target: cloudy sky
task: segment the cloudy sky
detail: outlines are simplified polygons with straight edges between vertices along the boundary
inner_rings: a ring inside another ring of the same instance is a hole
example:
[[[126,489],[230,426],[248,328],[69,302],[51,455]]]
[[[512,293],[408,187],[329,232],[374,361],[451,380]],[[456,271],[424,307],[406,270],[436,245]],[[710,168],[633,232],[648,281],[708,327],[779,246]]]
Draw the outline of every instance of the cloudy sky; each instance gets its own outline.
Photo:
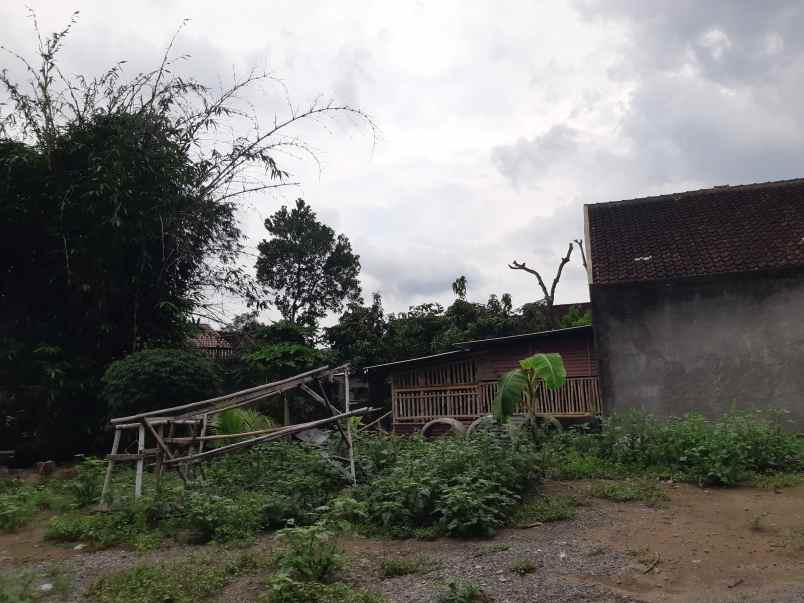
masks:
[[[262,221],[280,205],[302,195],[334,229],[347,234],[361,257],[364,290],[382,292],[387,310],[398,311],[423,301],[451,299],[450,283],[459,274],[468,276],[470,298],[483,300],[491,293],[511,292],[517,305],[540,297],[532,277],[505,267],[514,258],[551,274],[570,240],[582,236],[582,204],[705,187],[799,177],[804,144],[804,2],[595,0],[572,2],[442,0],[363,2],[153,0],[149,1],[7,0],[0,7],[0,42],[28,56],[34,47],[25,4],[35,9],[45,32],[63,26],[75,8],[82,12],[63,54],[68,70],[94,74],[118,59],[128,59],[130,72],[153,66],[182,18],[191,20],[178,39],[177,51],[192,55],[184,69],[213,85],[256,67],[280,77],[298,107],[317,97],[359,107],[372,116],[382,132],[376,143],[362,124],[336,120],[300,132],[317,150],[322,166],[288,161],[302,187],[275,195],[254,196],[243,203],[242,218],[252,250],[264,235]],[[558,294],[561,303],[588,300],[584,269],[575,261],[567,269]],[[263,116],[287,112],[277,89],[267,90],[252,101]]]

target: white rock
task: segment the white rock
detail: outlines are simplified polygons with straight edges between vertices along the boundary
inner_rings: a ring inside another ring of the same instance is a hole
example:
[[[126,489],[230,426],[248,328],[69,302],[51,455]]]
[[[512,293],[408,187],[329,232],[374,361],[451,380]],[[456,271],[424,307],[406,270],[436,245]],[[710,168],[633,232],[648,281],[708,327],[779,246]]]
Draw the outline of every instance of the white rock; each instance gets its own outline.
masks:
[[[39,590],[43,592],[48,592],[53,590],[54,586],[52,583],[45,583],[39,586]]]

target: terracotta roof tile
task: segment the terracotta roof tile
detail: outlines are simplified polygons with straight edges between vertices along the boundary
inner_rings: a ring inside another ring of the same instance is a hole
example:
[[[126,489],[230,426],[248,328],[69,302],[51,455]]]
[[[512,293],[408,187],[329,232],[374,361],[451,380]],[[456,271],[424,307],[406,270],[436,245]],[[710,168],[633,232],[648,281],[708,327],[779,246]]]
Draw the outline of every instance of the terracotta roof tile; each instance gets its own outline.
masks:
[[[647,198],[587,205],[587,223],[593,284],[599,284],[676,279],[717,274],[760,271],[804,265],[804,179],[729,187],[727,186]]]

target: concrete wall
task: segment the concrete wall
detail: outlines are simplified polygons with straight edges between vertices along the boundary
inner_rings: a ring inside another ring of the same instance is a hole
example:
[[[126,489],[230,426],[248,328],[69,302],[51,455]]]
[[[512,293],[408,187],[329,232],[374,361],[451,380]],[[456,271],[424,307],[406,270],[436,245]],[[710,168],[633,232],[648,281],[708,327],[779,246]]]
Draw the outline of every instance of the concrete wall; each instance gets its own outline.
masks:
[[[742,275],[674,283],[590,286],[601,382],[606,412],[630,408],[639,408],[661,415],[678,415],[691,411],[699,411],[713,417],[731,409],[774,408],[786,409],[799,427],[804,430],[804,272],[755,276]]]

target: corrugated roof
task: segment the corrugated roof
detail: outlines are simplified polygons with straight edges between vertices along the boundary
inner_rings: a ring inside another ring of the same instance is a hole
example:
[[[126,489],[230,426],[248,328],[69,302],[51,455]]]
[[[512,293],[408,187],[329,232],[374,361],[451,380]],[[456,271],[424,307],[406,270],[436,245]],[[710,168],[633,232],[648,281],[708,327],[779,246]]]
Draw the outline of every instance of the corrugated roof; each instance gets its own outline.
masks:
[[[369,366],[364,368],[364,371],[375,369],[401,365],[439,358],[452,356],[464,353],[466,350],[456,350],[430,355],[391,362]]]
[[[563,328],[544,331],[527,333],[500,337],[466,341],[453,344],[456,346],[460,346],[468,348],[475,347],[484,344],[510,341],[531,338],[536,338],[558,334],[592,329],[592,325],[584,325],[580,326]]]
[[[601,285],[629,282],[671,280],[689,277],[779,269],[804,265],[804,179],[735,186],[725,186],[653,197],[587,205],[586,211],[592,283]]]

